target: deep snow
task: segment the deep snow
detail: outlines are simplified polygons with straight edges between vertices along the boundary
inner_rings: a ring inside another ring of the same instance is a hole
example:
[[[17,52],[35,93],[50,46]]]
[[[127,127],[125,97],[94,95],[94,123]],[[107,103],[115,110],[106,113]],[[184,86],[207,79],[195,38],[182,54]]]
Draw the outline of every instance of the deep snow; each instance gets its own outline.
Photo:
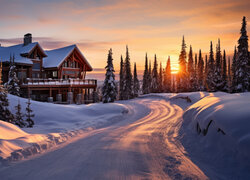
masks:
[[[75,136],[89,130],[104,127],[120,120],[123,115],[128,112],[127,107],[119,103],[105,104],[100,103],[85,105],[63,105],[48,103],[33,101],[31,101],[31,107],[35,115],[34,120],[35,124],[33,128],[23,128],[21,129],[12,124],[0,121],[0,158],[2,158],[2,162],[17,160],[23,159],[32,155],[42,152]],[[22,108],[22,112],[25,113],[27,99],[16,97],[18,96],[8,95],[11,111],[15,112],[14,106],[16,106],[19,98]]]
[[[86,160],[78,161],[82,166],[88,169],[88,163],[92,163],[90,172],[84,171],[86,176],[92,178],[112,169],[115,164],[119,170],[113,177],[119,177],[119,171],[122,172],[121,177],[130,177],[127,170],[137,173],[136,169],[141,166],[140,171],[145,171],[152,178],[162,178],[183,179],[188,178],[209,179],[248,179],[250,175],[250,144],[250,93],[232,94],[219,92],[215,93],[199,92],[189,93],[151,94],[132,100],[109,104],[77,105],[59,105],[32,101],[32,106],[36,113],[35,121],[36,125],[34,128],[21,130],[15,126],[7,123],[0,123],[0,131],[10,132],[1,136],[1,156],[10,160],[21,159],[65,141],[73,136],[80,136],[83,130],[89,129],[93,134],[89,134],[89,138],[83,137],[78,141],[67,148],[74,152],[66,162],[71,165],[71,157],[77,157],[78,153],[87,152],[81,156]],[[44,161],[49,155],[53,160],[54,152],[42,156],[36,161],[24,163],[25,167]],[[17,98],[10,95],[11,105],[16,106]],[[123,153],[136,150],[136,159],[130,157],[131,153]],[[145,173],[141,176],[135,173],[132,177],[149,177]],[[148,170],[143,169],[147,163],[153,163]],[[122,159],[114,162],[110,158],[114,156]],[[98,130],[91,130],[108,125],[111,127]],[[16,166],[23,172],[22,162]],[[143,154],[151,160],[140,159]],[[112,151],[111,148],[117,147],[120,151]],[[74,150],[81,145],[84,149]],[[20,153],[17,148],[26,149]],[[61,155],[66,152],[62,147]],[[21,99],[22,103],[26,103],[26,99]],[[120,122],[116,125],[110,125],[114,122]],[[93,157],[97,162],[90,161]],[[0,174],[6,171],[0,169]],[[162,169],[167,175],[162,174]],[[112,172],[110,172],[109,177],[112,177]],[[107,157],[101,157],[108,153]],[[95,169],[99,170],[92,174]],[[32,150],[26,146],[33,147]],[[12,151],[16,152],[10,156]],[[128,163],[131,168],[127,167]]]

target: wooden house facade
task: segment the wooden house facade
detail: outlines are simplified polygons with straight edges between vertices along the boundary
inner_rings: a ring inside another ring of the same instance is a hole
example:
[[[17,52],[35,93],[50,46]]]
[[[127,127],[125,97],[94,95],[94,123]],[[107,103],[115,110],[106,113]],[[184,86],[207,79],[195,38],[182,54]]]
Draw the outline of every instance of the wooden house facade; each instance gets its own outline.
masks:
[[[77,46],[73,45],[57,49],[47,51],[43,50],[38,42],[32,42],[32,35],[27,33],[24,37],[24,42],[25,43],[7,47],[0,47],[0,59],[2,59],[3,65],[3,75],[2,79],[4,83],[8,81],[9,62],[10,56],[15,56],[15,64],[17,68],[17,74],[20,84],[21,92],[21,96],[26,97],[30,97],[35,100],[54,102],[63,103],[63,102],[70,103],[84,103],[93,101],[93,96],[96,90],[97,85],[97,81],[93,79],[85,79],[87,71],[92,71],[92,67]]]

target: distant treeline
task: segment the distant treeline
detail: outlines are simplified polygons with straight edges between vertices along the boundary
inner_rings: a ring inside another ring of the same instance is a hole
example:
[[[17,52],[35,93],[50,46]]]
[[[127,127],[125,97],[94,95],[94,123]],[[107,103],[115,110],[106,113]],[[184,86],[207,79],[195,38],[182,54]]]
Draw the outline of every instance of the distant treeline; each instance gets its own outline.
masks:
[[[126,49],[126,56],[124,62],[121,55],[120,70],[120,74],[119,88],[115,83],[115,78],[113,65],[112,50],[110,49],[108,57],[108,62],[106,68],[106,75],[102,91],[103,102],[113,102],[117,97],[121,100],[130,99],[138,96],[141,91],[144,94],[152,93],[171,92],[182,92],[205,91],[213,92],[220,91],[233,93],[238,92],[245,92],[250,91],[250,57],[248,49],[248,38],[246,28],[246,18],[243,17],[240,33],[241,35],[238,41],[238,46],[234,48],[234,53],[232,63],[229,57],[227,58],[225,50],[221,50],[220,40],[219,38],[214,53],[212,40],[211,42],[209,55],[205,55],[205,61],[200,49],[198,54],[193,55],[192,45],[190,45],[189,52],[187,55],[184,35],[182,42],[181,51],[179,57],[179,70],[175,79],[172,78],[171,71],[171,62],[169,56],[165,67],[163,70],[162,63],[158,68],[157,56],[155,55],[153,66],[151,69],[151,62],[148,60],[147,53],[145,57],[145,65],[142,83],[141,87],[137,77],[136,64],[134,64],[134,72],[132,76],[128,46]]]

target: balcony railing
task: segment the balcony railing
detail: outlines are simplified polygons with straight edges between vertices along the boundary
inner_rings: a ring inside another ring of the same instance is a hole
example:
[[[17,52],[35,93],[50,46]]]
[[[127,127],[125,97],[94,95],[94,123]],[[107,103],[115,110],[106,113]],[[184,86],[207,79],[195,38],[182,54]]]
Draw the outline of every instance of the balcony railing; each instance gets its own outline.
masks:
[[[97,80],[93,79],[83,79],[85,80],[79,79],[49,79],[51,78],[47,79],[31,78],[27,78],[23,83],[22,85],[40,85],[97,85]]]

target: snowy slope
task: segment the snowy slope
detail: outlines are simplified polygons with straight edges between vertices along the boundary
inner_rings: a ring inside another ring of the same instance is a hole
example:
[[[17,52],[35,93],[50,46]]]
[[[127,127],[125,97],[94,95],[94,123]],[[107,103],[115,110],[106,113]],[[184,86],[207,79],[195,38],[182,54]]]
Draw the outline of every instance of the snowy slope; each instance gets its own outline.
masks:
[[[241,152],[250,157],[248,152],[250,149],[250,97],[250,93],[234,94],[215,93],[208,96],[199,101],[188,108],[184,115],[184,119],[190,122],[189,127],[198,133],[202,136],[212,135],[213,128],[217,130],[217,136],[229,136],[232,140],[237,142],[238,147]],[[216,141],[216,139],[210,139],[210,141]],[[212,138],[211,136],[207,138]]]
[[[25,128],[21,129],[12,124],[0,121],[0,157],[8,161],[15,160],[19,160],[34,154],[38,153],[63,142],[70,138],[90,129],[103,127],[121,120],[121,116],[128,112],[127,108],[124,105],[116,103],[108,104],[104,104],[100,103],[87,105],[60,105],[40,102],[32,101],[31,107],[34,111],[35,116],[34,118],[35,126],[32,128]],[[14,108],[17,104],[19,99],[21,103],[23,114],[26,106],[27,99],[19,98],[13,95],[8,95],[10,103],[10,109],[15,112]]]
[[[250,127],[250,93],[231,94],[219,92],[215,93],[212,93],[187,108],[183,116],[183,124],[179,136],[190,157],[210,176],[214,176],[213,173],[221,174],[226,175],[232,179],[248,179],[250,170]],[[214,168],[213,172],[207,170],[207,166],[211,166]],[[223,179],[220,175],[216,178]]]
[[[162,97],[166,100],[171,102],[173,105],[177,105],[184,110],[182,119],[180,119],[181,126],[177,138],[183,145],[185,153],[192,159],[192,161],[198,165],[208,177],[213,177],[213,179],[249,179],[250,175],[250,97],[250,93],[229,94],[222,92],[211,93],[205,92],[193,92],[191,93],[182,93],[152,94],[149,96],[155,96]],[[187,96],[192,102],[187,102]]]

